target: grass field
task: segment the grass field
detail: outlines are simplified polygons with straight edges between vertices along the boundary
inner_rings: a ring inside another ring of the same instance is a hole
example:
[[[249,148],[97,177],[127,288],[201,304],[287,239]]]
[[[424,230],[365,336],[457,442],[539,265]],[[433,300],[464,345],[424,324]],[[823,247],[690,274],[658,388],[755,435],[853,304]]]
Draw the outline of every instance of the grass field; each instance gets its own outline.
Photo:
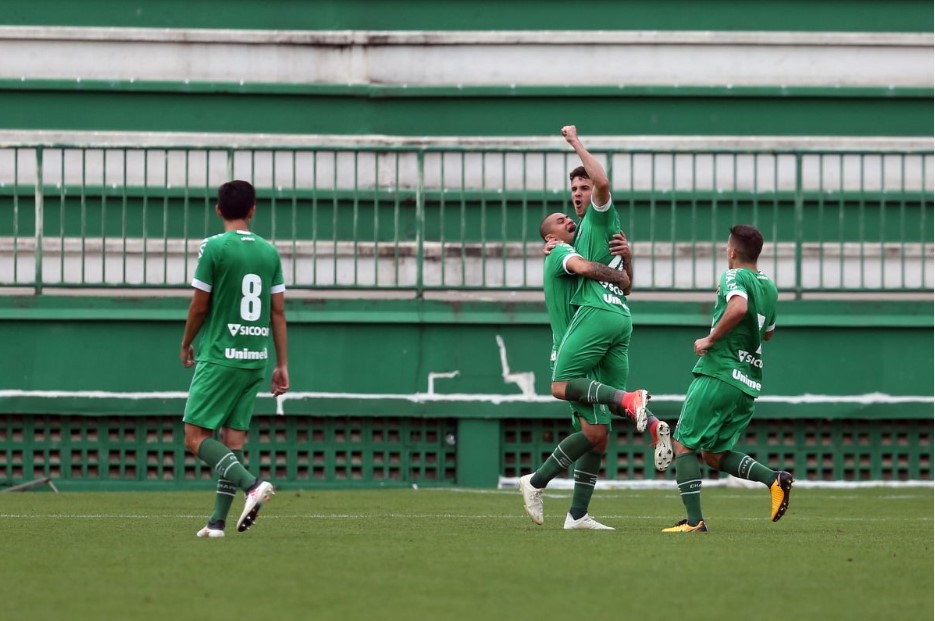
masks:
[[[434,490],[280,491],[251,531],[240,535],[231,527],[225,539],[201,540],[194,537],[213,501],[211,493],[0,493],[0,619],[7,621],[58,619],[183,620],[187,619],[340,620],[504,619],[789,620],[933,619],[933,494],[931,489],[794,490],[789,512],[780,523],[770,523],[766,490],[706,489],[703,506],[713,532],[703,535],[662,535],[658,531],[683,516],[678,496],[672,491],[597,491],[591,508],[595,516],[618,528],[615,532],[564,532],[561,527],[569,492],[546,493],[546,524],[538,528],[524,516],[518,492]]]

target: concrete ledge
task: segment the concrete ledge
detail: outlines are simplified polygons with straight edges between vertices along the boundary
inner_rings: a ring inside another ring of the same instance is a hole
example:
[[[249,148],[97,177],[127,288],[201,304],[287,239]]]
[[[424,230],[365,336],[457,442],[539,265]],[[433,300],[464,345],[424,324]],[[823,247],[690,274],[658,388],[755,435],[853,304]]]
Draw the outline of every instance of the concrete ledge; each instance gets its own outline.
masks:
[[[670,31],[303,31],[0,26],[0,77],[212,81],[434,85],[530,85],[537,84],[750,85],[931,86],[932,34],[917,33]],[[594,62],[596,55],[614,62]]]
[[[555,135],[523,136],[407,136],[364,134],[351,135],[331,134],[285,134],[103,131],[29,130],[0,129],[0,148],[23,148],[72,146],[91,149],[109,147],[175,147],[236,149],[285,148],[357,148],[402,147],[427,148],[558,149],[567,152],[568,148],[556,129]],[[623,150],[689,152],[706,151],[765,150],[845,151],[899,152],[935,149],[935,141],[931,138],[892,136],[721,136],[687,135],[659,136],[646,135],[626,136],[596,135],[586,137],[591,150]]]

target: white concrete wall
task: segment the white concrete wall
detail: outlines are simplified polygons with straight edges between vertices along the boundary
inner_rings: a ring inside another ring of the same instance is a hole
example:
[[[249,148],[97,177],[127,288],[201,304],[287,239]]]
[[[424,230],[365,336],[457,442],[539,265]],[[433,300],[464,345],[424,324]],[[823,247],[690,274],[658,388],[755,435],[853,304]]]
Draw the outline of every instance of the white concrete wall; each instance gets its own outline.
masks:
[[[401,85],[521,85],[802,86],[862,86],[927,87],[933,85],[931,34],[876,33],[604,31],[500,31],[420,32],[344,31],[320,32],[22,27],[0,27],[0,78],[154,80],[203,82],[312,83]]]
[[[193,274],[200,240],[151,240],[144,246],[141,239],[117,240],[51,238],[42,243],[42,281],[47,284],[77,286],[125,285],[129,286],[158,285],[187,287]],[[804,268],[801,281],[805,290],[845,288],[897,292],[905,288],[932,288],[935,284],[932,244],[865,244],[809,243],[803,247]],[[400,243],[398,260],[391,244],[312,242],[278,242],[287,286],[328,288],[346,286],[415,288],[417,281],[417,245],[413,242]],[[536,241],[528,244],[447,245],[444,254],[439,242],[424,243],[424,284],[437,287],[540,288],[542,284],[542,245]],[[713,290],[725,265],[721,244],[655,243],[642,242],[633,244],[636,289],[680,289]],[[0,237],[0,285],[30,285],[35,282],[36,254],[35,240]],[[795,287],[795,247],[791,244],[765,244],[759,263],[760,269],[773,277],[781,291]]]

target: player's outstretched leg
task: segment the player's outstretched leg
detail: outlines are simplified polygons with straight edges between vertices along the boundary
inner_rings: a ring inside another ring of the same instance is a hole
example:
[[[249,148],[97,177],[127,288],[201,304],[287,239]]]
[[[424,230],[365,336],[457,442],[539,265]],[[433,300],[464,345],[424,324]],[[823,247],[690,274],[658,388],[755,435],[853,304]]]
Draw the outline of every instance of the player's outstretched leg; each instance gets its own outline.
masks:
[[[622,405],[635,424],[638,432],[642,433],[646,428],[646,405],[651,398],[647,390],[639,389],[632,392],[628,392],[588,379],[574,379],[565,382],[563,398],[568,401],[593,404],[598,403],[610,406],[616,404]]]
[[[769,487],[771,496],[771,520],[775,522],[779,521],[783,516],[787,510],[794,480],[790,472],[780,471]]]
[[[760,482],[768,487],[771,497],[771,520],[775,522],[782,518],[788,507],[791,490],[794,481],[791,473],[783,471],[775,471],[758,462],[748,455],[735,451],[728,451],[723,454],[720,460],[720,471],[724,472],[739,478]]]
[[[245,505],[237,524],[237,528],[238,532],[244,532],[250,528],[256,521],[259,512],[263,505],[270,500],[275,493],[274,487],[271,483],[257,479],[255,483],[245,492]]]

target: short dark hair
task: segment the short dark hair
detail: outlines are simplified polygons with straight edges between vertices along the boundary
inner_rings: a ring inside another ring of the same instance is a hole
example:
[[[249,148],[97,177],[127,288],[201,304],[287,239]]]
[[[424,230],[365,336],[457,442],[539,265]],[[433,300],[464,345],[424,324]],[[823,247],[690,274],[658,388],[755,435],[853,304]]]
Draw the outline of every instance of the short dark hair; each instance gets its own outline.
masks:
[[[550,231],[549,232],[550,227],[548,226],[548,222],[552,214],[548,214],[541,222],[539,231],[541,236],[543,240],[545,240]]]
[[[751,263],[756,262],[761,252],[764,241],[761,233],[755,226],[749,225],[735,225],[730,230],[733,246],[736,250],[741,261]]]
[[[590,177],[586,170],[583,166],[578,166],[570,172],[569,177],[570,181],[572,181],[577,177],[581,177],[585,178],[590,179]]]
[[[224,183],[218,190],[218,206],[224,219],[229,221],[245,218],[255,203],[256,196],[254,187],[248,182],[239,179]]]

